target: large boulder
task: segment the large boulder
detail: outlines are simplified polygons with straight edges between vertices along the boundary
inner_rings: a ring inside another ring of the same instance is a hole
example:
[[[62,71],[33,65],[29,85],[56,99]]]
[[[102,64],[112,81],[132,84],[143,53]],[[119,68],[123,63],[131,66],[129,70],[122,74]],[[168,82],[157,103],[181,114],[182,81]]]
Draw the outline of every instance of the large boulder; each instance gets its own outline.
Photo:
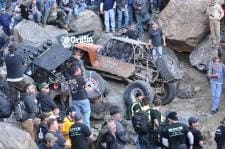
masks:
[[[208,36],[198,45],[200,46],[196,47],[194,51],[192,51],[189,57],[191,65],[192,65],[196,67],[200,70],[204,70],[203,71],[208,69],[208,66],[213,57],[218,56],[218,50],[214,48],[211,48],[211,46],[210,37]]]
[[[58,27],[50,25],[45,25],[47,26],[43,27],[39,25],[33,21],[27,20],[23,20],[15,27],[14,32],[15,41],[18,43],[20,42],[24,42],[29,43],[36,47],[39,46],[48,39],[54,41],[52,42],[57,42],[56,37],[62,34],[64,34],[68,33],[67,31],[63,29],[59,29]]]
[[[77,28],[75,29],[79,32],[85,32],[90,30],[94,30],[95,32],[95,37],[99,38],[103,28],[101,22],[102,22],[100,18],[97,14],[90,10],[86,10],[82,11],[79,15],[77,19],[75,19],[73,18],[70,23],[70,26],[73,28]]]
[[[196,47],[201,40],[209,33],[209,24],[207,15],[205,14],[208,2],[208,0],[170,0],[170,1],[166,7],[161,13],[159,17],[158,21],[163,30],[168,41],[169,46],[178,51],[188,51],[188,52],[193,50],[193,47]],[[222,0],[218,0],[218,2],[222,3]]]
[[[0,123],[0,129],[2,130],[0,136],[0,149],[38,149],[37,145],[36,144],[32,139],[28,133],[16,127],[11,125],[8,123]]]

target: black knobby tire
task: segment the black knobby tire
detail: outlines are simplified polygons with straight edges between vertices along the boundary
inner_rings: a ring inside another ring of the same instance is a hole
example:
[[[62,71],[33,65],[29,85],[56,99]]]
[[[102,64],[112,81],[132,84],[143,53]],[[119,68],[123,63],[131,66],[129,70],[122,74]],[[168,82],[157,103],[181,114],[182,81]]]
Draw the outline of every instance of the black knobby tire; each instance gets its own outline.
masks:
[[[135,100],[135,95],[139,92],[144,96],[149,96],[151,101],[150,100],[150,104],[153,100],[154,96],[154,92],[150,85],[146,82],[141,80],[136,80],[138,81],[131,82],[126,88],[124,92],[123,97],[125,102],[125,106],[126,105],[128,109],[129,107]]]
[[[105,86],[105,80],[98,74],[94,71],[85,71],[84,78],[86,83],[85,87],[88,88],[87,92],[88,98],[90,101],[91,102],[95,102],[97,98],[101,97],[104,93],[106,87]]]
[[[163,90],[162,92],[158,92],[158,94],[156,91],[156,97],[160,98],[163,106],[164,105],[171,103],[169,102],[172,102],[176,95],[176,83],[177,85],[176,81],[175,83],[168,82],[164,82],[160,85],[163,85],[160,87],[164,88],[161,90]]]
[[[157,60],[156,65],[159,71],[161,76],[164,80],[169,81],[176,79],[181,79],[183,76],[183,74],[179,67],[177,63],[174,59],[167,55],[165,55],[161,57]]]
[[[111,86],[108,82],[104,80],[105,84],[105,86],[104,97],[107,97],[111,91],[112,90]]]

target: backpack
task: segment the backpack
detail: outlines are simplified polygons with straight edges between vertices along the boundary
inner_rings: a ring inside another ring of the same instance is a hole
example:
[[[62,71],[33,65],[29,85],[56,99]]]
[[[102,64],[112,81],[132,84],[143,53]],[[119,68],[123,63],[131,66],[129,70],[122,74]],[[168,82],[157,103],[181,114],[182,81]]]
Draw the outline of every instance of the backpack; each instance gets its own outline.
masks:
[[[12,112],[12,107],[10,101],[6,98],[2,96],[0,96],[0,118],[9,118]]]
[[[150,118],[150,109],[149,109],[145,111],[140,111],[134,114],[134,116],[132,118],[132,124],[134,129],[137,134],[145,134],[149,132],[151,127]]]
[[[25,110],[25,105],[23,100],[20,100],[16,102],[15,107],[15,116],[17,121],[25,121],[27,117],[27,112]]]
[[[106,149],[104,148],[106,147],[102,146],[102,142],[103,136],[107,131],[106,127],[106,123],[105,122],[102,126],[101,130],[100,130],[96,140],[94,142],[94,146],[93,144],[94,147],[92,148],[97,149]]]

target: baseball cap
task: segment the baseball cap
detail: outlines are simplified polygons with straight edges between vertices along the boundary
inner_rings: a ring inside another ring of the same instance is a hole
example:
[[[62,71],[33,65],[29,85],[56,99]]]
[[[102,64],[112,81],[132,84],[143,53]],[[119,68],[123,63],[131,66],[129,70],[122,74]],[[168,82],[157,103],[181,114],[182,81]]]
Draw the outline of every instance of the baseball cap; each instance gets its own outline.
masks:
[[[113,115],[121,112],[120,108],[118,107],[120,106],[114,105],[110,107],[109,112],[110,110],[110,115]]]
[[[195,123],[199,121],[199,118],[198,118],[194,116],[190,117],[188,120],[190,126],[192,123]]]
[[[83,117],[81,113],[76,113],[74,116],[74,120],[77,121],[81,120]]]
[[[50,86],[46,83],[41,83],[40,85],[40,89]]]
[[[170,112],[168,115],[168,117],[169,119],[177,121],[178,120],[177,113],[178,112],[173,111],[175,112]]]
[[[55,141],[53,142],[57,141],[57,138],[51,133],[47,133],[45,136],[45,141]]]

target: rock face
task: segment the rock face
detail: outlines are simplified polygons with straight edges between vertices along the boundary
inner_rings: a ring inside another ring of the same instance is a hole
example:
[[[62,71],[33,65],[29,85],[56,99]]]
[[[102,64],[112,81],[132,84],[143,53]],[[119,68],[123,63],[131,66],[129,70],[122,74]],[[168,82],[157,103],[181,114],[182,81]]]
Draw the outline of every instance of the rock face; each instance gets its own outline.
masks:
[[[35,143],[32,139],[29,134],[22,130],[7,123],[0,123],[0,129],[3,130],[0,135],[0,149],[38,149],[37,145]]]
[[[47,25],[44,27],[40,26],[36,23],[32,21],[28,20],[24,20],[21,22],[15,27],[14,32],[15,40],[17,43],[22,42],[24,42],[32,44],[32,45],[37,47],[41,45],[44,42],[49,39],[53,41],[54,42],[56,42],[56,37],[62,34],[68,33],[67,32],[67,31],[56,27],[51,25]]]
[[[205,37],[209,31],[209,24],[207,15],[205,13],[207,7],[208,1],[206,0],[170,0],[170,1],[166,7],[161,13],[159,17],[158,21],[163,30],[168,41],[169,46],[178,51],[192,51],[194,46],[195,48],[199,42]],[[222,0],[217,1],[222,3]]]
[[[196,67],[200,70],[207,70],[208,66],[210,62],[214,56],[218,56],[218,50],[213,48],[211,48],[211,46],[210,37],[208,36],[207,35],[206,39],[203,40],[201,44],[199,44],[199,46],[193,51],[191,53],[189,57],[191,64],[192,65]]]
[[[94,30],[95,31],[95,35],[97,38],[101,36],[100,35],[102,30],[102,25],[101,21],[102,22],[100,18],[97,14],[90,10],[86,10],[84,11],[83,11],[79,14],[78,19],[72,19],[71,23],[70,24],[70,25],[73,29],[74,27],[76,28],[78,32],[85,32],[90,30]]]

